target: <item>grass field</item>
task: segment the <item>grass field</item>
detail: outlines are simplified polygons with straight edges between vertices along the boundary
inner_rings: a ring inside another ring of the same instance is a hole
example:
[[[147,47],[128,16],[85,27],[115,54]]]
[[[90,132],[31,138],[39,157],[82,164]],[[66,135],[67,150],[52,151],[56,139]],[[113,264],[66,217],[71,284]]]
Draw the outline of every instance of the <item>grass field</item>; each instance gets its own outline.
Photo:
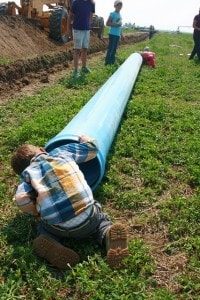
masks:
[[[123,46],[118,49],[118,63],[122,64],[131,53],[143,50],[147,45],[156,54],[156,69],[143,65],[139,74],[108,156],[104,178],[94,193],[96,199],[102,203],[104,210],[109,213],[113,221],[119,220],[128,224],[130,257],[124,261],[125,267],[120,270],[111,270],[106,263],[106,258],[94,241],[70,242],[70,246],[80,254],[82,261],[77,266],[66,271],[59,271],[37,257],[33,251],[32,244],[35,234],[34,220],[30,217],[22,215],[12,201],[19,179],[10,169],[10,158],[15,147],[26,142],[42,146],[63,129],[115,71],[118,66],[104,67],[104,53],[89,62],[92,73],[87,75],[83,81],[73,82],[66,70],[66,75],[53,86],[39,90],[34,95],[10,100],[5,106],[0,107],[0,180],[0,210],[1,242],[0,300],[28,299],[55,300],[65,299],[74,300],[78,299],[105,300],[137,300],[148,299],[153,300],[200,299],[200,239],[199,234],[200,206],[199,201],[200,185],[200,63],[197,58],[189,62],[188,56],[193,46],[192,34],[173,34],[161,33],[155,35],[152,40],[130,46]]]

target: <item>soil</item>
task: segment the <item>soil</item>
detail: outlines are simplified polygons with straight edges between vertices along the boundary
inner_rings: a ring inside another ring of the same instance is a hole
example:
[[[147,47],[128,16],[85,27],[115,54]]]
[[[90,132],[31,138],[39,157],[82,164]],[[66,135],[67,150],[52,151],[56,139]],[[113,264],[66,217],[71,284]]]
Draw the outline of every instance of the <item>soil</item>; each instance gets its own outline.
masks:
[[[63,70],[70,69],[70,63],[73,57],[73,41],[70,41],[64,44],[60,44],[48,37],[48,33],[41,29],[39,27],[36,22],[24,19],[18,16],[16,17],[0,16],[0,30],[1,34],[0,45],[0,62],[6,59],[10,61],[9,63],[0,63],[0,104],[4,103],[8,98],[23,90],[28,89],[30,92],[30,86],[36,82],[46,83],[50,83],[53,77]],[[88,51],[89,58],[96,53],[101,52],[105,52],[107,48],[108,42],[108,38],[98,39],[92,32],[91,36],[90,47]],[[132,44],[146,39],[148,34],[139,32],[125,35],[124,36],[120,44]]]

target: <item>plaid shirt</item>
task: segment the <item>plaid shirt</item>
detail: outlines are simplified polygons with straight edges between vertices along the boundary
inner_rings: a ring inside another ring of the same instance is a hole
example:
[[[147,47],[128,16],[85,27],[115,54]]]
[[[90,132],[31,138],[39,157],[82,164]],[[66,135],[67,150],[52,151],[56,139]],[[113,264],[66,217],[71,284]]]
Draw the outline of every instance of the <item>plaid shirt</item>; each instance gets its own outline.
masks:
[[[60,223],[64,228],[66,223],[76,216],[81,215],[90,209],[94,202],[93,195],[91,190],[77,164],[88,161],[96,157],[98,149],[96,141],[92,140],[90,142],[84,143],[73,143],[61,146],[53,150],[48,153],[42,152],[34,157],[31,161],[30,165],[25,169],[21,175],[21,183],[16,191],[15,200],[20,209],[25,213],[40,217],[44,221],[50,224],[58,225]]]

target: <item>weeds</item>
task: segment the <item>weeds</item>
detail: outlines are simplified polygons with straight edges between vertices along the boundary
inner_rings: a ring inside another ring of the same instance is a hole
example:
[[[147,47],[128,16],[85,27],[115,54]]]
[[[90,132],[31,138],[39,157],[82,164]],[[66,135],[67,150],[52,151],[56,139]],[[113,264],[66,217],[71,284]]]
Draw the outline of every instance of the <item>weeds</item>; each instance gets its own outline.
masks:
[[[200,143],[199,76],[199,63],[197,59],[189,61],[187,55],[193,47],[192,35],[187,34],[155,34],[153,39],[135,45],[118,48],[118,62],[122,63],[131,53],[143,50],[147,44],[156,55],[156,68],[142,67],[108,156],[104,178],[94,193],[96,199],[100,201],[113,220],[121,220],[127,224],[130,235],[129,247],[131,255],[125,261],[125,267],[121,270],[111,270],[106,263],[106,258],[95,243],[89,240],[70,244],[81,256],[81,262],[75,267],[66,271],[58,271],[35,256],[32,249],[32,242],[35,236],[34,221],[18,212],[12,201],[19,179],[10,169],[10,160],[12,152],[19,144],[27,142],[43,146],[53,137],[62,130],[115,71],[117,66],[104,67],[104,55],[97,56],[94,61],[90,61],[91,72],[76,82],[67,75],[54,86],[41,90],[34,95],[10,100],[5,107],[0,107],[0,169],[1,173],[0,198],[1,253],[0,290],[2,300],[17,299],[74,299],[89,299],[96,300],[107,299],[132,300],[153,299],[151,300],[199,299],[200,295],[199,276],[199,255],[200,251],[199,224]]]

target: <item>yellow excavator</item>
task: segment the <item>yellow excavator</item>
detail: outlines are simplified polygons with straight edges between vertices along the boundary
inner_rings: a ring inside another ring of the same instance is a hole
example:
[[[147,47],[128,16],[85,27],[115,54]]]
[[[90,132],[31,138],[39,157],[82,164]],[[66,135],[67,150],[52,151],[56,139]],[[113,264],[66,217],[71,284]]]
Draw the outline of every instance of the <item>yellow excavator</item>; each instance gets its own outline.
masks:
[[[38,21],[38,25],[48,32],[50,37],[51,38],[61,43],[65,43],[69,40],[69,36],[67,34],[67,23],[68,13],[70,9],[71,4],[73,0],[20,0],[20,6],[13,2],[8,2],[0,3],[0,15],[9,16],[16,16],[18,15],[26,19]],[[90,27],[97,37],[102,38],[104,30],[104,19],[95,15],[93,17],[93,22]],[[44,11],[44,6],[48,7],[46,11]]]

